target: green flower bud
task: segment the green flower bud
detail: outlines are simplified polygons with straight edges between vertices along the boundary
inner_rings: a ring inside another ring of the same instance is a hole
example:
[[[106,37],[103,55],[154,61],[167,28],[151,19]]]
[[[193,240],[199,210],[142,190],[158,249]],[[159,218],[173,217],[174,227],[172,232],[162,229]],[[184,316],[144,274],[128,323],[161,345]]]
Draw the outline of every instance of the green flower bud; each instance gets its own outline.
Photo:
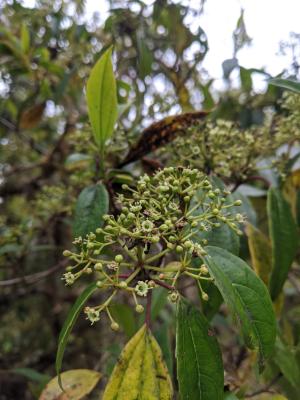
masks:
[[[119,324],[115,322],[112,322],[111,325],[111,329],[114,331],[118,331],[119,329]]]
[[[102,263],[96,263],[94,267],[95,270],[97,271],[101,271],[103,267]]]
[[[124,259],[122,255],[120,254],[119,254],[115,256],[115,260],[117,263],[121,263],[123,260]]]
[[[125,281],[123,281],[119,283],[119,287],[123,289],[127,288],[128,285],[127,284]]]
[[[68,250],[64,250],[63,252],[63,256],[66,257],[70,256],[72,253]]]
[[[143,313],[144,311],[144,307],[142,305],[138,304],[137,304],[135,308],[135,311],[138,313]]]
[[[182,253],[183,251],[183,247],[179,245],[177,245],[176,248],[176,252],[178,253]]]
[[[183,244],[186,249],[190,249],[193,245],[194,244],[190,241],[188,240],[183,243],[185,244]]]
[[[164,231],[168,230],[168,226],[166,224],[162,224],[159,228],[159,230]]]
[[[208,301],[209,299],[209,297],[207,293],[202,293],[202,298],[204,301]]]
[[[214,215],[218,215],[220,211],[218,210],[220,209],[214,208],[212,211],[212,212]]]
[[[200,273],[204,275],[207,275],[208,273],[208,269],[205,264],[202,264],[200,267]]]
[[[104,284],[103,282],[99,280],[98,282],[97,280],[96,286],[99,288],[103,288]]]
[[[241,200],[237,200],[234,202],[234,206],[241,206],[242,205],[242,201]]]
[[[171,243],[175,243],[176,241],[176,237],[175,236],[170,236],[168,239]]]

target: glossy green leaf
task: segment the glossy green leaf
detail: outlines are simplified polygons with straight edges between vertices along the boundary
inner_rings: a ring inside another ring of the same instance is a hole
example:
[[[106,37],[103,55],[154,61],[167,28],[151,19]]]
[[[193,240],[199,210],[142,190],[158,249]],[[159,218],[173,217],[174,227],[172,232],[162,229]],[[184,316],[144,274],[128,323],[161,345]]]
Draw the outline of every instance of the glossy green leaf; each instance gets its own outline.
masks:
[[[62,390],[60,386],[58,377],[53,378],[46,386],[40,395],[39,400],[78,400],[82,399],[93,390],[96,385],[101,377],[100,373],[96,371],[85,369],[76,369],[67,371],[61,374],[61,378],[64,391]]]
[[[63,357],[68,339],[71,331],[83,307],[88,299],[97,289],[96,283],[92,283],[83,291],[71,308],[66,318],[59,336],[57,352],[56,357],[56,372],[58,376],[58,380],[61,387],[60,372],[61,370]]]
[[[165,400],[171,400],[173,394],[172,383],[165,364],[162,358],[162,354],[158,344],[150,331],[143,325],[141,329],[136,333],[126,345],[121,354],[103,394],[102,400],[134,400],[138,399]]]
[[[109,197],[106,189],[103,184],[96,184],[83,189],[78,198],[75,208],[73,227],[73,233],[75,238],[80,236],[84,237],[91,232],[95,232],[95,230],[103,224],[102,216],[108,212],[109,204]]]
[[[178,303],[177,310],[176,343],[177,374],[179,385],[180,398],[183,400],[195,399],[208,400],[219,400],[223,399],[224,374],[221,353],[217,341],[211,332],[209,324],[203,315],[193,306],[185,300],[181,299]]]
[[[112,47],[109,47],[102,55],[91,71],[87,84],[86,94],[87,98],[88,112],[96,143],[100,148],[103,148],[105,142],[112,134],[117,118],[117,91],[115,78],[111,59],[112,53]]]
[[[272,270],[269,285],[271,296],[273,300],[277,298],[281,291],[287,277],[289,270],[297,252],[299,243],[297,226],[293,218],[290,206],[283,196],[282,192],[277,188],[271,188],[268,193],[267,208],[269,223],[269,229],[272,247]]]
[[[234,255],[223,249],[211,246],[206,247],[208,254],[205,258],[209,271],[229,308],[239,322],[247,346],[253,349],[258,349],[259,351],[261,365],[266,357],[272,353],[276,336],[276,323],[273,309],[270,297],[266,287],[263,282],[259,279],[251,268],[242,260]]]
[[[271,85],[277,86],[282,88],[285,89],[296,92],[296,93],[300,93],[300,82],[288,79],[276,78],[275,78],[268,80],[268,82]]]

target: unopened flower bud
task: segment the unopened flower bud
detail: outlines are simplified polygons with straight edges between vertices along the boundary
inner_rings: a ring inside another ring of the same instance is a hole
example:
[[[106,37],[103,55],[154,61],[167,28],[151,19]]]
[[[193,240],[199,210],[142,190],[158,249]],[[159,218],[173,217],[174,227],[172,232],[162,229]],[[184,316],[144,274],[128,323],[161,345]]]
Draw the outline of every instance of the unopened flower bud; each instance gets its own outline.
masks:
[[[241,206],[242,205],[242,201],[241,200],[237,200],[234,202],[234,206]]]
[[[202,295],[202,299],[205,301],[208,301],[209,299],[209,297],[207,293],[203,293]]]
[[[111,329],[114,331],[118,331],[119,329],[119,324],[115,322],[112,322],[111,325]]]
[[[119,254],[115,256],[115,260],[117,263],[121,263],[123,260],[123,256],[120,254]]]
[[[135,308],[135,311],[138,313],[143,313],[144,311],[144,307],[142,305],[138,304],[137,304]]]
[[[177,246],[176,247],[176,252],[178,253],[182,253],[183,251],[183,247],[179,245]]]

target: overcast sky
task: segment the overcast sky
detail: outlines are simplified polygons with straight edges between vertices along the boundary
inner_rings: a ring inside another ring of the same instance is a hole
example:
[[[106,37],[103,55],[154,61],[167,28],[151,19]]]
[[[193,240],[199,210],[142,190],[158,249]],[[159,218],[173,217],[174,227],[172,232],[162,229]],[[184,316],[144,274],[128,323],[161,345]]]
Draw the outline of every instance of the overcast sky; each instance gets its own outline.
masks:
[[[278,54],[280,41],[289,39],[289,33],[292,32],[300,33],[300,0],[206,0],[204,13],[194,24],[199,25],[203,28],[207,35],[210,49],[204,61],[204,66],[208,71],[211,77],[219,79],[221,85],[222,69],[222,62],[226,59],[231,58],[233,54],[233,49],[232,34],[242,7],[245,11],[244,16],[248,33],[253,40],[252,45],[241,50],[238,55],[240,65],[247,68],[257,68],[266,67],[267,71],[274,75],[278,74],[291,63],[291,56],[279,56]],[[102,20],[106,16],[107,8],[104,1],[87,0],[87,19],[95,11],[99,12]],[[261,81],[264,77],[256,76],[256,86],[262,88],[266,85]],[[195,6],[199,4],[199,0],[190,1]],[[150,4],[154,1],[148,0]],[[215,85],[218,86],[218,80]]]
[[[291,64],[291,55],[283,56],[278,54],[280,41],[288,41],[290,32],[300,33],[300,0],[206,0],[204,14],[192,23],[195,28],[200,25],[207,34],[210,49],[204,60],[204,66],[211,77],[216,79],[215,87],[222,87],[222,61],[232,57],[233,51],[232,33],[235,27],[242,7],[245,11],[244,16],[248,33],[253,40],[251,46],[244,48],[238,53],[238,57],[240,65],[247,68],[258,68],[265,67],[267,71],[273,75],[280,73],[283,69]],[[94,12],[98,12],[103,22],[107,16],[108,7],[105,0],[86,0],[86,19],[89,20]],[[255,78],[256,87],[261,89],[265,88],[264,78],[258,74]],[[196,7],[200,0],[172,0],[178,2],[191,4]],[[25,0],[24,3],[32,6],[35,0]],[[147,3],[152,4],[154,0],[143,0]]]

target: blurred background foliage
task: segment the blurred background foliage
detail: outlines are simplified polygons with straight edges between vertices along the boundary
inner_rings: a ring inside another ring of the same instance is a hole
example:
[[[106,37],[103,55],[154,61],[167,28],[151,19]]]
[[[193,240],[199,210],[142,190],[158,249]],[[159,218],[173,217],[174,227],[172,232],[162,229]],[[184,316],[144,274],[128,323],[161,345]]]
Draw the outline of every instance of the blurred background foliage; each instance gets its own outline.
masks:
[[[113,43],[115,69],[118,82],[119,122],[107,154],[107,186],[112,197],[119,184],[132,179],[142,169],[116,170],[132,143],[151,122],[169,115],[198,110],[211,110],[211,121],[222,118],[241,128],[250,129],[263,123],[271,112],[276,111],[276,118],[285,117],[288,111],[282,105],[282,89],[270,85],[264,93],[253,90],[253,74],[269,75],[263,70],[242,68],[238,61],[238,51],[250,42],[242,12],[232,35],[234,46],[233,58],[223,61],[224,89],[218,92],[212,89],[213,79],[202,65],[209,47],[209,38],[201,28],[192,32],[186,20],[200,18],[206,3],[200,1],[197,8],[168,0],[154,0],[150,6],[139,0],[111,1],[109,15],[100,27],[98,19],[85,22],[85,2],[80,0],[53,1],[38,0],[33,8],[28,8],[19,1],[1,0],[0,5],[0,180],[1,213],[0,218],[0,399],[32,399],[37,397],[44,382],[54,374],[54,361],[58,335],[67,310],[80,291],[80,287],[66,290],[61,280],[64,263],[61,256],[63,250],[72,246],[72,215],[77,196],[84,187],[99,180],[98,157],[88,122],[84,88],[88,74],[104,48]],[[125,333],[113,335],[100,323],[92,329],[82,317],[75,329],[65,355],[64,368],[89,368],[101,371],[107,378],[124,343],[133,333],[140,322],[124,304],[114,306],[114,313]],[[291,276],[286,298],[278,308],[286,307],[281,320],[282,334],[277,357],[267,371],[267,380],[277,375],[276,383],[290,399],[296,399],[298,377],[290,378],[291,369],[300,364],[300,291],[299,270]],[[247,394],[254,391],[258,377],[249,371],[253,361],[232,331],[236,329],[225,317],[227,311],[222,309],[213,320],[225,354],[226,384]],[[165,305],[154,326],[154,332],[164,352],[168,367],[173,371],[173,309],[161,292],[154,300],[153,314],[157,315]],[[258,214],[258,226],[266,233],[266,183],[272,183],[273,175],[268,169],[257,184],[244,187],[244,195],[250,196],[251,216]],[[299,35],[293,34],[289,43],[281,43],[281,52],[293,50],[294,60],[282,74],[292,78],[299,77],[298,59],[300,40]],[[250,257],[245,236],[242,240],[241,252],[244,258]],[[232,71],[238,71],[240,85],[232,85]],[[300,184],[294,174],[293,188]]]

